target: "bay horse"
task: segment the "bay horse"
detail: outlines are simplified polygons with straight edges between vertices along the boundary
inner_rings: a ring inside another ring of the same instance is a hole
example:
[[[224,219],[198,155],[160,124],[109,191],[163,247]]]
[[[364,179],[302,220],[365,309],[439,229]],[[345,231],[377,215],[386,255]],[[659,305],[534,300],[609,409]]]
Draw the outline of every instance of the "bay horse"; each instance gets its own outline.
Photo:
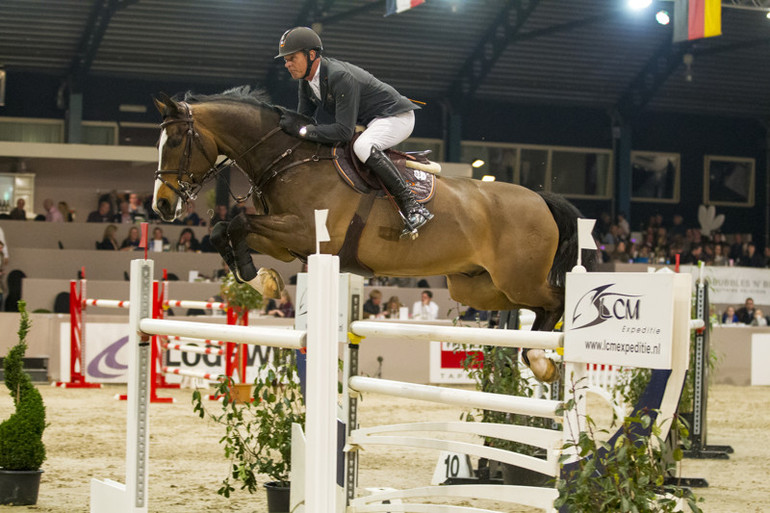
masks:
[[[155,176],[153,208],[165,222],[180,217],[186,204],[223,167],[214,163],[219,155],[226,155],[248,175],[257,215],[240,214],[228,224],[220,223],[212,235],[213,242],[238,278],[251,282],[266,271],[254,269],[248,248],[286,262],[315,253],[314,209],[328,209],[329,241],[321,244],[321,252],[338,254],[363,196],[338,177],[329,146],[292,137],[278,128],[280,108],[270,105],[260,92],[244,86],[212,96],[186,94],[183,101],[162,94],[154,101],[163,118],[159,143],[159,166]],[[388,200],[374,200],[357,245],[357,260],[378,276],[446,276],[451,299],[479,310],[507,310],[526,307],[537,313],[533,330],[552,331],[564,312],[564,274],[576,264],[578,210],[561,196],[536,192],[514,184],[453,177],[437,177],[430,207],[436,218],[422,227],[417,240],[400,239],[402,220]],[[539,380],[551,381],[559,377],[556,365],[541,350],[525,350],[525,359]],[[275,295],[283,285],[269,287],[268,295]]]

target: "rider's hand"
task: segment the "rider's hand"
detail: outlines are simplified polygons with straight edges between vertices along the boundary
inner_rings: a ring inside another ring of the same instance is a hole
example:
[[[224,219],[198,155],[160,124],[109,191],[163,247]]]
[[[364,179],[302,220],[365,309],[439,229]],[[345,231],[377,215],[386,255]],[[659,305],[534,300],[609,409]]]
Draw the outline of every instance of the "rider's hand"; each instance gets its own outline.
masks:
[[[307,123],[307,121],[305,117],[298,114],[287,111],[281,115],[279,124],[280,128],[290,135],[295,136],[299,136],[299,131],[301,127]]]

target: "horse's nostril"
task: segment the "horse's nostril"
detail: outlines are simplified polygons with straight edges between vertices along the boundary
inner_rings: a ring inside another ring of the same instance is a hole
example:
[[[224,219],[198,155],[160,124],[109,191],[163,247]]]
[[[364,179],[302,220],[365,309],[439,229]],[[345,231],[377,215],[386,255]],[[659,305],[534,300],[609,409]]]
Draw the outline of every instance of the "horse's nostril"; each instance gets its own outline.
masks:
[[[169,201],[167,199],[163,198],[159,198],[157,202],[158,209],[161,211],[166,211],[169,209],[170,205]]]

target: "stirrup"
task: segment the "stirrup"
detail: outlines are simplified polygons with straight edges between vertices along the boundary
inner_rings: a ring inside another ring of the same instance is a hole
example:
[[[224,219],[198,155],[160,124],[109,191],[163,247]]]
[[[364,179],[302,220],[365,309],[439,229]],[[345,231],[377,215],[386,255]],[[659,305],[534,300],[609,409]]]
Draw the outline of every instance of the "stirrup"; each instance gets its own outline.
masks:
[[[404,228],[400,234],[400,238],[404,238],[408,237],[412,240],[415,240],[419,235],[418,230],[435,216],[425,208],[421,206],[419,208],[410,212],[408,216],[405,216],[399,211],[404,222]]]

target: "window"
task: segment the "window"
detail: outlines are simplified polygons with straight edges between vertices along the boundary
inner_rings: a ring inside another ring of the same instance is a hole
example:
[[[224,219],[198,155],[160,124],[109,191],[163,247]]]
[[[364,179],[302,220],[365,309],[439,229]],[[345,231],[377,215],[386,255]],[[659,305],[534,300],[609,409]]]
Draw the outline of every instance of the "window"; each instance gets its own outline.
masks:
[[[522,148],[520,155],[520,166],[518,183],[523,186],[536,191],[545,190],[545,186],[547,178],[547,174],[549,154],[547,150],[540,149]]]
[[[55,143],[60,143],[64,142],[64,124],[63,120],[45,119],[19,118],[0,118],[0,140],[14,142]]]
[[[117,124],[113,122],[105,122],[83,121],[82,126],[82,143],[86,144],[105,145],[115,145],[117,136]]]
[[[611,160],[609,151],[553,150],[551,168],[551,190],[562,195],[576,196],[610,197],[610,166]]]
[[[680,154],[634,151],[631,155],[632,181],[632,200],[638,201],[678,203],[680,198]]]
[[[707,155],[704,160],[704,200],[706,204],[750,207],[754,206],[755,159],[749,158],[717,156]]]
[[[404,152],[417,152],[427,150],[431,152],[428,156],[429,159],[433,161],[441,161],[444,159],[443,148],[443,142],[437,139],[417,138],[410,138],[396,146],[395,149]]]

